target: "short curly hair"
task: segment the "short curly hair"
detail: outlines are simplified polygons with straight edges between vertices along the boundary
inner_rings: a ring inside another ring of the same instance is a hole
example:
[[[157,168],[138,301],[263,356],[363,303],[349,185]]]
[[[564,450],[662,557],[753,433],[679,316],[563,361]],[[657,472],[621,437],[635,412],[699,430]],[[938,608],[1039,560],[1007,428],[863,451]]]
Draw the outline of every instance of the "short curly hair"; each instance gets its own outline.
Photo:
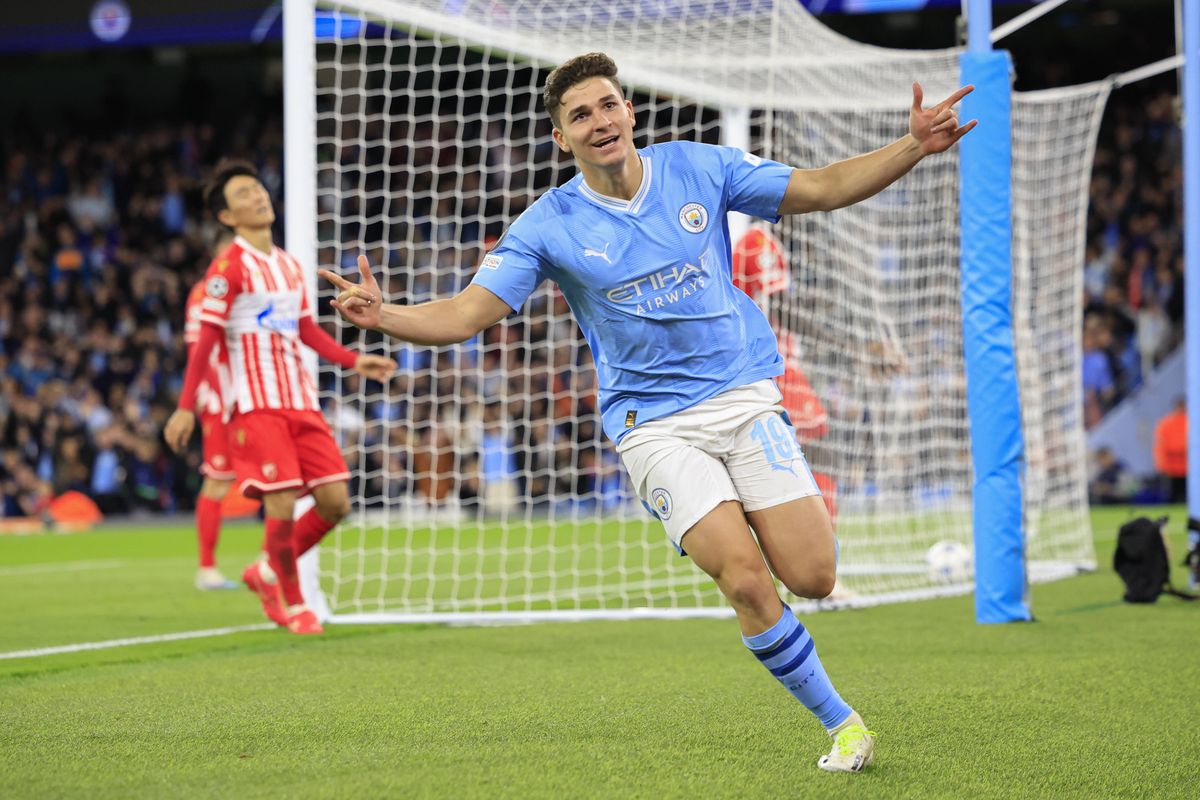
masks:
[[[543,103],[555,126],[559,127],[558,115],[561,108],[563,94],[576,85],[590,78],[601,77],[608,79],[612,84],[620,97],[624,99],[623,93],[617,77],[617,64],[607,55],[598,51],[574,57],[560,65],[550,73],[546,81],[543,94]]]

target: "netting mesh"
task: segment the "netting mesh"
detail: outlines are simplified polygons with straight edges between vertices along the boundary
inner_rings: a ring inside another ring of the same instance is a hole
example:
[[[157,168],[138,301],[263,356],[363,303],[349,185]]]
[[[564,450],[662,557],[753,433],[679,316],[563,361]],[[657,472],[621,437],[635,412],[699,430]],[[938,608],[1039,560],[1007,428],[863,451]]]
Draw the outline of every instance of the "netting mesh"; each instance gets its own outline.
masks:
[[[1111,87],[1107,82],[1056,90],[1015,94],[1013,106],[1013,210],[1014,320],[1026,455],[1025,512],[1028,553],[1034,575],[1048,565],[1094,562],[1087,497],[1080,356],[1082,324],[1082,270],[1088,198],[1087,189],[1100,119]]]
[[[666,140],[731,141],[796,167],[818,166],[887,144],[906,130],[912,80],[921,79],[928,101],[939,101],[957,86],[957,52],[903,53],[860,45],[830,32],[793,3],[401,3],[390,0],[322,4],[341,19],[335,38],[317,45],[318,262],[350,271],[361,251],[382,271],[386,299],[403,304],[450,296],[465,286],[489,244],[541,193],[574,175],[573,165],[554,145],[538,98],[549,67],[573,55],[599,48],[616,58],[637,114],[639,145]],[[461,346],[438,349],[404,346],[359,333],[359,346],[389,349],[402,364],[397,378],[382,388],[330,373],[322,377],[327,405],[353,471],[356,514],[322,546],[321,583],[332,610],[343,615],[718,609],[724,605],[709,579],[669,547],[659,523],[641,510],[611,444],[600,434],[591,357],[558,291],[544,284],[520,313]],[[788,219],[773,230],[789,274],[786,288],[760,297],[794,366],[811,388],[819,423],[797,423],[803,446],[837,510],[842,602],[871,602],[963,588],[935,584],[922,557],[940,539],[970,543],[970,466],[959,304],[958,168],[954,152],[923,162],[898,184],[857,207]],[[1017,292],[1030,316],[1018,318],[1022,390],[1031,442],[1028,507],[1036,559],[1082,566],[1090,562],[1078,404],[1078,298],[1086,181],[1103,92],[1017,101],[1014,114]],[[1031,237],[1021,222],[1048,216],[1057,223]],[[733,219],[735,239],[746,221]]]

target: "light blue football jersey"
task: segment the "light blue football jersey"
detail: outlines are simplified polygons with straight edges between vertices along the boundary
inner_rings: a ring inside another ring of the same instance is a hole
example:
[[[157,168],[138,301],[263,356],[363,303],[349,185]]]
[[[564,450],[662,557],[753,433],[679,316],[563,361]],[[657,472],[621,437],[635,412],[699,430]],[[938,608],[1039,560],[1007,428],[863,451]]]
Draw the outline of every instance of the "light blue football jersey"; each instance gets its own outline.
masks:
[[[639,151],[644,180],[629,202],[597,194],[584,183],[581,172],[563,186],[547,191],[509,227],[499,243],[483,260],[473,280],[517,311],[544,279],[558,283],[592,351],[597,372],[599,401],[604,431],[615,442],[637,425],[688,408],[729,389],[783,373],[775,337],[762,311],[732,283],[731,246],[725,212],[732,210],[775,222],[792,168],[736,149],[689,142],[656,144]]]

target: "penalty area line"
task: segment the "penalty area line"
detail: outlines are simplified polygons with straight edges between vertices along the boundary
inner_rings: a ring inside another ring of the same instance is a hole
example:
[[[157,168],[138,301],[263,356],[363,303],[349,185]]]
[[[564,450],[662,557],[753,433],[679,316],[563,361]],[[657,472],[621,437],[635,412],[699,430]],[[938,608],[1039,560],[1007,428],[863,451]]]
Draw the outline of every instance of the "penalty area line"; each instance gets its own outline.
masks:
[[[0,577],[5,577],[60,572],[118,568],[126,565],[127,561],[118,559],[109,559],[107,560],[60,562],[38,563],[0,567]]]
[[[273,623],[261,623],[251,625],[181,632],[149,636],[126,638],[6,652],[0,653],[0,660],[29,658],[138,645],[214,637],[244,632],[274,629],[278,627]]]

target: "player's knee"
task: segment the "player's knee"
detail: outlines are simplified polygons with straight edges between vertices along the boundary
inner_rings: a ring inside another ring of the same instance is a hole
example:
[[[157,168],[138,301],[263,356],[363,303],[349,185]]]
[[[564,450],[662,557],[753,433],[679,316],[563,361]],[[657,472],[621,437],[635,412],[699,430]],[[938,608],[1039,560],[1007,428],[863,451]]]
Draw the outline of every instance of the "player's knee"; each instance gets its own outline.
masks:
[[[737,569],[723,575],[720,584],[725,596],[735,608],[750,609],[765,612],[775,609],[779,602],[775,587],[765,570],[755,569]]]
[[[319,515],[328,522],[338,522],[347,516],[350,512],[352,508],[350,498],[344,494],[339,496],[331,498],[326,498],[323,502],[319,502],[317,509]]]
[[[294,508],[297,497],[297,493],[293,489],[265,494],[262,497],[265,515],[270,518],[291,520],[293,516]]]
[[[341,522],[350,512],[350,496],[343,482],[341,486],[342,491],[337,491],[338,485],[327,487],[322,492],[313,493],[313,499],[317,501],[317,513],[326,522]]]
[[[827,565],[813,565],[802,574],[787,577],[783,582],[790,592],[799,597],[814,599],[822,599],[829,596],[833,592],[836,580],[836,569],[833,563]]]

